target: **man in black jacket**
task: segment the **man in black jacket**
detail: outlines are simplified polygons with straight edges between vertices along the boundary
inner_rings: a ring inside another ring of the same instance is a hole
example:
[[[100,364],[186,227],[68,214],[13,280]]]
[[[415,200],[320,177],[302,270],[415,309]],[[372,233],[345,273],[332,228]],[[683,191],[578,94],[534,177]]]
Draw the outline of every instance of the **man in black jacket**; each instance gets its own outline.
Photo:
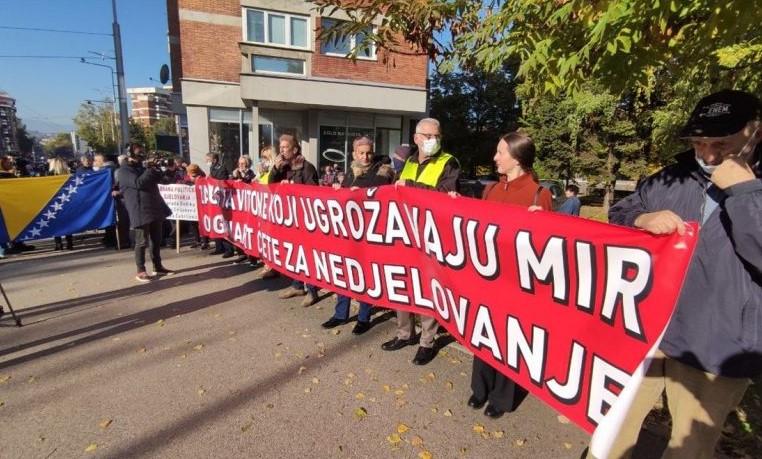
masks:
[[[275,158],[273,167],[270,172],[269,183],[278,183],[283,182],[310,185],[318,185],[318,175],[315,167],[302,156],[298,139],[294,135],[284,134],[279,137],[279,155]],[[307,295],[301,304],[305,307],[310,306],[318,301],[318,288],[295,279],[290,287],[277,295],[282,299]],[[267,271],[261,276],[265,279],[273,277],[274,271]]]
[[[609,222],[640,228],[655,234],[683,233],[686,229],[684,221],[698,221],[701,225],[699,239],[672,318],[608,457],[629,457],[632,453],[644,418],[665,390],[672,419],[672,434],[665,457],[711,458],[726,417],[740,401],[752,377],[762,374],[762,204],[762,184],[760,166],[762,130],[760,101],[752,94],[724,89],[699,101],[681,135],[692,143],[693,149],[678,157],[678,161],[643,181],[634,194],[614,205],[609,213]],[[591,455],[602,454],[593,443]]]
[[[153,279],[147,272],[145,266],[145,250],[147,242],[151,250],[151,258],[154,268],[154,276],[161,275],[169,275],[174,273],[162,265],[160,254],[160,247],[163,223],[172,212],[161,197],[158,187],[163,174],[153,159],[146,162],[145,167],[143,165],[144,156],[142,147],[132,146],[128,159],[128,163],[117,170],[116,179],[122,197],[129,216],[131,228],[134,232],[135,261],[137,268],[136,280],[140,282],[148,282]]]
[[[209,177],[219,180],[227,180],[231,174],[220,161],[220,155],[217,153],[208,153],[206,156],[206,163],[209,169]],[[208,255],[217,255],[222,254],[224,258],[229,258],[234,256],[234,245],[223,238],[216,238],[211,240],[213,240],[215,244],[215,249]]]
[[[391,165],[379,159],[374,160],[373,142],[368,136],[361,136],[353,140],[353,161],[342,183],[333,185],[333,189],[348,188],[352,189],[377,187],[391,184],[394,180],[395,174]],[[337,295],[337,301],[334,315],[321,325],[328,329],[347,323],[349,316],[350,298],[343,295]],[[357,322],[351,333],[358,335],[363,334],[371,328],[370,319],[372,305],[361,301]]]

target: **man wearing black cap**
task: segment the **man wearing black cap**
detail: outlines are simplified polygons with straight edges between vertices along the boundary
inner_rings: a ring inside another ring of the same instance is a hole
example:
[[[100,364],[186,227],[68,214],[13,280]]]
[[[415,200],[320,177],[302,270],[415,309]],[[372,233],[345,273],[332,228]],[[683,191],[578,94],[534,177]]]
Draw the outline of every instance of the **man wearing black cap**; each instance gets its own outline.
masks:
[[[678,161],[645,180],[632,195],[613,206],[609,214],[609,222],[641,228],[655,234],[685,233],[685,221],[700,222],[699,239],[673,316],[608,457],[629,457],[632,453],[644,418],[665,390],[672,419],[672,434],[665,457],[711,458],[727,415],[740,401],[752,377],[762,374],[762,181],[760,177],[761,103],[754,95],[740,91],[724,90],[701,99],[680,135],[692,144],[693,149],[677,157]]]
[[[127,164],[119,168],[116,173],[116,181],[128,213],[131,228],[134,232],[134,238],[135,260],[137,268],[136,280],[140,282],[150,282],[153,277],[147,273],[145,265],[145,254],[146,244],[150,247],[151,260],[154,267],[153,276],[174,274],[164,267],[161,260],[160,251],[163,223],[172,212],[164,201],[159,192],[158,185],[162,178],[162,173],[154,160],[145,161],[145,156],[142,146],[133,144],[130,148]]]

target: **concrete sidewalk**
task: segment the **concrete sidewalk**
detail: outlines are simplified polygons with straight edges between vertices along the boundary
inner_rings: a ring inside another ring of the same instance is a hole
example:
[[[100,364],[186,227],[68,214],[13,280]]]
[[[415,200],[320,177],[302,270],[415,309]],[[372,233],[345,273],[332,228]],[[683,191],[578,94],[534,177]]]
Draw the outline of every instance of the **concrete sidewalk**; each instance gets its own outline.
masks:
[[[298,306],[301,298],[278,300],[275,292],[288,284],[283,280],[262,281],[251,269],[185,247],[179,256],[168,249],[162,250],[166,265],[179,273],[148,284],[136,283],[132,252],[101,249],[92,243],[72,252],[51,252],[44,242],[37,251],[0,261],[0,279],[25,326],[17,329],[7,313],[0,324],[0,458],[139,457],[392,457],[478,457],[577,458],[588,443],[588,436],[530,395],[516,412],[494,421],[467,407],[472,357],[448,345],[431,364],[420,368],[411,364],[415,346],[395,352],[381,351],[380,344],[394,335],[393,313],[382,310],[375,313],[373,330],[359,337],[351,334],[352,323],[327,332],[319,325],[333,314],[333,299],[329,296],[309,309]]]

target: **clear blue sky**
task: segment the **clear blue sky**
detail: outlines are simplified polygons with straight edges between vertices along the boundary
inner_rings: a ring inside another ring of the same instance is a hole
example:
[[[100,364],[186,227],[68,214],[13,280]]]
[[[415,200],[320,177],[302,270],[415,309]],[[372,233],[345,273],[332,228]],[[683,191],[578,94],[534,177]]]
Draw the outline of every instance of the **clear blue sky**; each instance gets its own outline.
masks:
[[[112,97],[110,69],[82,64],[78,59],[10,59],[0,57],[0,89],[9,93],[17,102],[18,114],[31,130],[54,131],[73,129],[72,119],[81,103],[87,99],[103,99]],[[166,2],[162,0],[117,0],[117,16],[121,29],[127,88],[160,85],[148,78],[158,79],[160,65],[169,63],[167,36]],[[0,26],[45,28],[107,33],[111,33],[112,21],[111,0],[0,0]],[[0,29],[0,55],[41,55],[92,56],[93,62],[115,66],[115,60],[102,61],[87,51],[103,52],[113,57],[113,40],[111,36],[67,34]]]

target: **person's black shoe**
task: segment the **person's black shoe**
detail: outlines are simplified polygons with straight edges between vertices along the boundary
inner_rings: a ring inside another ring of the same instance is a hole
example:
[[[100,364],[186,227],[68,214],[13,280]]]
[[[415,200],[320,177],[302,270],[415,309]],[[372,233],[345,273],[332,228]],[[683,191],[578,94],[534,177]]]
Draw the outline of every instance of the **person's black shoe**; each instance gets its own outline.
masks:
[[[248,261],[248,256],[244,255],[243,256],[239,256],[236,260],[233,261],[234,264],[241,264]]]
[[[347,321],[345,320],[338,319],[334,317],[331,317],[330,319],[320,325],[324,328],[329,329],[334,328],[338,326],[343,325],[347,323]]]
[[[73,250],[73,243],[67,243],[66,248],[66,250],[70,250],[69,251]]]
[[[61,243],[56,243],[55,246],[54,250],[56,251],[60,251],[63,250],[63,244]]]
[[[390,351],[395,351],[400,349],[406,346],[415,344],[414,339],[402,340],[396,337],[384,343],[381,346],[383,350]]]
[[[220,255],[226,253],[223,251],[218,251],[214,250],[208,253],[209,256],[213,256]]]
[[[495,419],[499,418],[503,416],[505,412],[491,405],[487,405],[487,406],[484,411],[484,414],[489,417]]]
[[[189,244],[189,248],[194,249],[199,247],[201,245],[197,242],[196,242]]]
[[[468,406],[474,409],[479,409],[483,407],[486,401],[487,400],[482,400],[478,399],[475,395],[472,395],[467,402]]]
[[[171,275],[175,274],[175,272],[166,268],[162,266],[158,267],[160,268],[155,268],[153,274],[153,276]]]
[[[202,244],[198,247],[202,250],[208,250],[210,247],[208,243],[200,243]]]
[[[236,255],[235,254],[231,252],[224,252],[222,256],[223,259],[231,258]]]
[[[352,334],[357,335],[361,335],[370,330],[371,326],[370,322],[368,322],[358,321],[352,330]]]
[[[433,348],[429,348],[420,346],[412,362],[413,364],[418,365],[425,365],[429,363],[434,358],[436,354]]]

